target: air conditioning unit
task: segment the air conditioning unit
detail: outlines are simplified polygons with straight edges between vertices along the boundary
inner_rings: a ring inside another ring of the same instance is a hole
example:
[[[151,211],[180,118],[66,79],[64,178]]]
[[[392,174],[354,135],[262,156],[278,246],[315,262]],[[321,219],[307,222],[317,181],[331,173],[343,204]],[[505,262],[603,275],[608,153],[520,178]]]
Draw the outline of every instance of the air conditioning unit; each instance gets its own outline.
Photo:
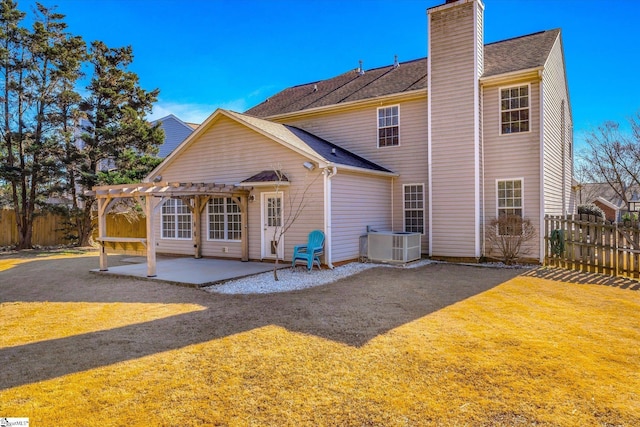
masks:
[[[387,263],[405,263],[416,260],[421,259],[421,234],[408,232],[370,232],[368,235],[368,258],[370,261]]]

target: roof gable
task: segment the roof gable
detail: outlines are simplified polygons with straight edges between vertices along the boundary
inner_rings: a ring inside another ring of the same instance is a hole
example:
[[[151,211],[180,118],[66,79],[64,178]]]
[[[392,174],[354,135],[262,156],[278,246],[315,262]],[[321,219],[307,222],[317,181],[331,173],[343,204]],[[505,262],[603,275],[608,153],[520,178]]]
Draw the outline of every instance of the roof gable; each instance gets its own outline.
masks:
[[[343,166],[359,170],[387,174],[394,174],[385,168],[343,149],[338,146],[301,129],[227,110],[218,109],[186,139],[157,167],[146,177],[145,181],[151,180],[170,164],[195,141],[217,122],[222,117],[226,117],[259,133],[271,139],[317,163],[327,165]]]
[[[273,116],[374,98],[389,95],[427,89],[427,57],[415,60],[401,63],[396,67],[392,65],[375,69],[367,70],[362,74],[356,69],[332,78],[287,88],[245,112],[256,117],[269,117]],[[487,77],[544,66],[555,41],[561,33],[559,29],[541,32],[485,45],[485,61],[483,77]]]

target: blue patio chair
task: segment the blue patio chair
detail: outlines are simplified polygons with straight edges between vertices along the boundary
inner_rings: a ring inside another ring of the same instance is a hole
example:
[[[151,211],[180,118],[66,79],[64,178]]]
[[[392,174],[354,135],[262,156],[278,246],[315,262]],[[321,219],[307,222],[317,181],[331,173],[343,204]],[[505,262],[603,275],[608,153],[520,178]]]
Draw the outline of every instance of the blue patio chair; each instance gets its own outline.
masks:
[[[325,237],[324,233],[319,230],[315,230],[308,234],[308,241],[306,245],[295,245],[292,260],[292,268],[296,266],[296,261],[302,261],[306,262],[308,271],[311,271],[314,263],[317,263],[319,269],[320,267],[320,261],[319,257],[323,254],[324,250],[323,248]]]

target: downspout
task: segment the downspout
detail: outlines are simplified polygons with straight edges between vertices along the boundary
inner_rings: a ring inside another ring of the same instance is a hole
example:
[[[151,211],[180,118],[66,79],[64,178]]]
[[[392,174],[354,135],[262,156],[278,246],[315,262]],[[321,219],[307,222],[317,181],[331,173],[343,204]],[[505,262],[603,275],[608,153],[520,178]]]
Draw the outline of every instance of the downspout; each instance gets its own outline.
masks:
[[[561,154],[562,158],[561,162],[562,168],[562,215],[565,216],[567,215],[567,202],[566,185],[567,181],[566,176],[566,131],[565,104],[564,99],[561,102]]]
[[[540,127],[540,190],[539,188],[540,195],[539,232],[539,259],[540,263],[544,263],[544,258],[545,246],[543,233],[544,229],[545,203],[545,192],[544,194],[545,184],[544,168],[545,156],[544,137],[545,129],[544,106],[544,93],[543,70],[538,70],[540,90],[539,88],[540,103],[539,107]]]
[[[431,36],[430,32],[431,24],[431,14],[427,13],[428,42],[427,75],[427,154],[428,158],[427,163],[428,171],[428,175],[427,179],[428,183],[428,209],[429,233],[428,250],[429,256],[433,256],[433,186],[432,177],[432,130],[431,126],[432,120],[432,107],[431,96],[432,92],[431,69],[431,61],[432,57],[431,52]]]
[[[480,86],[480,101],[481,127],[480,137],[481,141],[481,192],[482,234],[481,238],[482,242],[481,257],[485,257],[486,253],[486,216],[487,218],[486,209],[487,207],[485,201],[485,172],[486,170],[484,146],[484,129],[483,110],[484,90],[484,86]]]
[[[332,211],[331,207],[332,201],[331,180],[337,173],[337,168],[333,166],[324,169],[323,173],[324,195],[324,221],[325,243],[325,263],[330,269],[334,268],[332,261],[332,235],[331,231],[332,227]]]
[[[391,230],[395,230],[394,214],[395,210],[394,195],[394,191],[395,177],[392,177],[391,180]]]

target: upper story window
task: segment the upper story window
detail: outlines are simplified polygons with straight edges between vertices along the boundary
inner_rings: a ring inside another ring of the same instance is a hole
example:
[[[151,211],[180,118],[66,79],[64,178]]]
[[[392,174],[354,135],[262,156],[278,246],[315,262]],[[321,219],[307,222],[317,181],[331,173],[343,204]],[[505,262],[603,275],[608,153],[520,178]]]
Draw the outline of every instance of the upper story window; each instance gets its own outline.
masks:
[[[529,84],[520,86],[500,89],[501,115],[501,134],[507,134],[523,132],[528,132],[530,129],[530,119]]]
[[[164,239],[191,239],[192,227],[192,215],[190,209],[181,199],[167,199],[162,207],[162,228],[161,237]]]
[[[399,106],[384,107],[378,108],[378,147],[396,146],[399,145]]]

